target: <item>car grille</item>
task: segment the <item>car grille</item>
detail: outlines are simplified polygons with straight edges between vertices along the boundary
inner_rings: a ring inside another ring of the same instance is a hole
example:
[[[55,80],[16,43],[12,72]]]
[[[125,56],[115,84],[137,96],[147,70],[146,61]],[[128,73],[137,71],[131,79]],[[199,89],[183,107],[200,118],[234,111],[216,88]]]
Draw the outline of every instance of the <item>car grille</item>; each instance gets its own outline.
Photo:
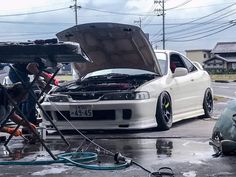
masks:
[[[76,93],[78,94],[73,94],[71,93],[70,95],[73,100],[87,100],[98,99],[102,96],[103,96],[104,93],[82,93],[80,94]]]
[[[93,113],[93,117],[72,117],[70,116],[70,112],[68,111],[61,111],[61,114],[59,112],[56,112],[56,116],[58,121],[66,121],[64,117],[61,115],[62,114],[69,120],[85,120],[83,121],[94,120],[92,121],[97,120],[95,121],[100,120],[115,120],[115,111],[113,110],[94,110]]]
[[[93,117],[70,117],[70,115],[69,111],[61,111],[61,113],[57,112],[55,112],[57,117],[58,121],[67,121],[62,117],[65,116],[68,120],[114,120],[116,119],[115,114],[115,110],[94,110],[93,113]],[[129,109],[123,109],[122,115],[123,113],[123,118],[124,120],[128,120],[131,119],[132,113],[133,112]],[[50,111],[46,111],[46,112],[51,120],[53,120],[52,112]],[[46,120],[48,119],[44,116]],[[60,115],[63,114],[63,116],[62,115]]]

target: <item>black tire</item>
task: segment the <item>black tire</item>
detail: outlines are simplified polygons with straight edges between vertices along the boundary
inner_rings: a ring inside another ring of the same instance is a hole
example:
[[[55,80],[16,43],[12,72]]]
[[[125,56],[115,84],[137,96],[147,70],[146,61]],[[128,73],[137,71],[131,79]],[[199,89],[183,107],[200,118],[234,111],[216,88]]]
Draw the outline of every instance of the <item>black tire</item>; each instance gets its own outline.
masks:
[[[211,89],[208,88],[205,93],[204,97],[203,104],[204,113],[203,118],[211,118],[213,113],[213,98],[212,94]]]
[[[167,92],[162,92],[159,97],[158,99],[156,113],[157,129],[160,130],[169,130],[171,128],[172,124],[172,108],[171,99]]]

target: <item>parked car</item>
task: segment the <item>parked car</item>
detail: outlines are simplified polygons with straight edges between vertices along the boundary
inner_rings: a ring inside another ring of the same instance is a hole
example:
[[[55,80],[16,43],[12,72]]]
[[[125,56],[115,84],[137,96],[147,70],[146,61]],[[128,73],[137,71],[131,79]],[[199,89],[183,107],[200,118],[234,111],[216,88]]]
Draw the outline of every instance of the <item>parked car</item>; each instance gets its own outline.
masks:
[[[5,64],[0,63],[0,83],[4,85],[5,81],[6,83],[5,78],[8,77],[9,68],[10,67]]]
[[[93,24],[85,24],[74,27],[57,34],[60,40],[66,40],[69,33],[71,41],[78,41],[86,54],[94,63],[80,63],[74,64],[80,79],[70,82],[58,88],[53,89],[42,104],[44,109],[55,123],[59,129],[73,129],[65,118],[72,122],[75,127],[79,129],[138,129],[154,127],[164,130],[171,128],[173,122],[193,117],[200,116],[210,117],[213,110],[213,99],[210,78],[207,72],[203,70],[199,63],[194,63],[178,52],[169,50],[154,50],[142,30],[138,27],[129,25],[109,23],[97,23]]]
[[[236,126],[235,128],[236,120],[236,101],[235,99],[231,101],[230,101],[220,116],[215,125],[213,129],[212,136],[211,140],[209,144],[212,145],[215,152],[214,156],[218,157],[219,156],[223,154],[224,155],[231,155],[236,154]]]

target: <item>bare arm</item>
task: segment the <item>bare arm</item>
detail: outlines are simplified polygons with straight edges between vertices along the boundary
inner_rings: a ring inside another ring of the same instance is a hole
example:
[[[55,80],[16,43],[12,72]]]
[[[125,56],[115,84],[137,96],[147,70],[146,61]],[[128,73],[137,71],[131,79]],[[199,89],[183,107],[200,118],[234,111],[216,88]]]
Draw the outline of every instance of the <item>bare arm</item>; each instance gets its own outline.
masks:
[[[14,134],[14,136],[21,136],[22,134],[21,130],[17,129],[16,131],[15,128],[11,127],[2,127],[0,131],[5,132],[11,134],[15,133]],[[27,127],[29,125],[24,121],[22,121],[22,118],[14,112],[10,117],[10,119],[16,123],[17,124],[22,124],[22,125]],[[31,128],[35,130],[33,131],[36,131],[36,126],[30,123]]]
[[[37,75],[40,73],[40,77],[41,76],[48,82],[50,80],[51,76],[47,73],[43,71],[42,70],[41,74],[38,68],[38,64],[36,63],[29,63],[27,66],[27,70],[36,76]]]
[[[17,124],[20,124],[26,127],[28,127],[28,125],[25,121],[21,121],[23,120],[19,115],[14,112],[10,117],[11,120]],[[31,122],[30,125],[34,130],[36,128],[35,125],[34,126]]]

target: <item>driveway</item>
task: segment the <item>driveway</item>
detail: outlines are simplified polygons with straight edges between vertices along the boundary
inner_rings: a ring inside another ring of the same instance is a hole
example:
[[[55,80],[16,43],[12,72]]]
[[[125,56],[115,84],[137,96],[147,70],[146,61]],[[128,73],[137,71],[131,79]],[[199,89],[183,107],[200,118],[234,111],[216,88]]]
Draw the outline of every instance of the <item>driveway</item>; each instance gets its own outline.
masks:
[[[195,177],[214,176],[236,176],[236,168],[235,157],[231,156],[215,158],[211,155],[215,153],[210,145],[208,145],[212,129],[219,114],[224,108],[227,102],[216,102],[215,107],[217,111],[213,119],[198,119],[198,118],[186,120],[175,124],[171,130],[161,132],[154,129],[139,131],[129,131],[119,132],[115,131],[95,132],[85,132],[88,137],[106,149],[113,152],[119,152],[137,162],[150,171],[156,171],[161,167],[170,167],[174,172],[175,176]],[[133,177],[150,176],[147,172],[134,164],[127,168],[122,170],[108,171],[100,171],[88,170],[77,167],[60,164],[54,164],[52,165],[30,166],[2,166],[0,176],[23,177],[33,176],[68,177],[77,176],[88,177],[95,176],[100,177],[109,176],[118,177],[122,176]],[[0,146],[0,160],[10,160],[19,159],[25,161],[34,160],[51,159],[45,151],[40,145],[31,145],[22,143],[22,139],[18,138],[11,141],[7,150],[4,146]],[[106,156],[104,150],[93,145],[88,142],[83,142],[83,138],[79,135],[65,135],[72,147],[67,148],[64,142],[56,135],[52,135],[48,136],[47,143],[54,154],[63,153],[65,150],[74,151],[80,146],[79,150],[97,152],[100,158],[101,164],[110,164],[114,162],[112,158]]]

